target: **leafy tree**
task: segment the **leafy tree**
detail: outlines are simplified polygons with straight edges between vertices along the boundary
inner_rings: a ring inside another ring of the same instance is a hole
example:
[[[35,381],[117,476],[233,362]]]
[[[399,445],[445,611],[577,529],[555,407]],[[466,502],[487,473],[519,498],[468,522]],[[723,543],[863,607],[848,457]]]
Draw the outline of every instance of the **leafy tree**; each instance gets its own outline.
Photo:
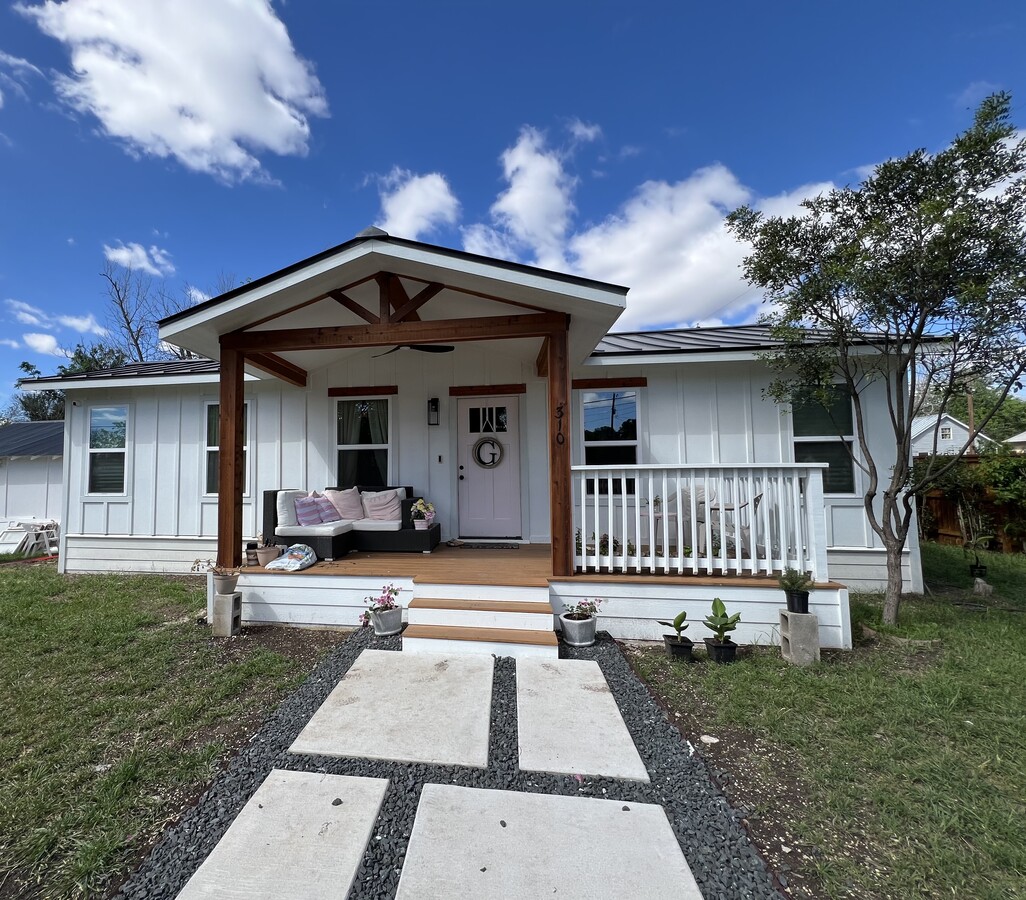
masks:
[[[60,420],[64,418],[65,406],[65,393],[58,390],[43,390],[31,392],[23,392],[16,396],[6,411],[6,415],[10,420],[31,421]],[[65,375],[116,367],[128,362],[124,353],[117,348],[99,342],[88,346],[79,343],[68,355],[68,362],[57,367],[57,374]],[[19,367],[25,374],[26,379],[39,378],[43,373],[31,362],[22,362]]]
[[[1026,294],[1026,141],[1017,140],[1009,120],[1010,96],[1001,92],[982,101],[972,126],[939,153],[922,150],[882,163],[860,186],[837,189],[803,202],[802,215],[769,218],[746,206],[728,216],[730,230],[753,246],[742,266],[748,281],[763,288],[771,309],[764,317],[781,346],[767,356],[776,373],[770,395],[786,403],[805,392],[825,401],[832,384],[839,384],[851,400],[855,424],[854,464],[864,471],[866,516],[886,549],[887,575],[884,621],[896,623],[902,590],[901,557],[914,511],[914,494],[959,459],[964,452],[936,460],[914,479],[909,463],[912,419],[923,412],[926,396],[942,411],[974,381],[982,379],[997,389],[999,405],[1026,372],[1024,301]],[[867,440],[868,388],[884,398],[891,430],[885,454]],[[986,428],[997,406],[976,420],[977,431]]]

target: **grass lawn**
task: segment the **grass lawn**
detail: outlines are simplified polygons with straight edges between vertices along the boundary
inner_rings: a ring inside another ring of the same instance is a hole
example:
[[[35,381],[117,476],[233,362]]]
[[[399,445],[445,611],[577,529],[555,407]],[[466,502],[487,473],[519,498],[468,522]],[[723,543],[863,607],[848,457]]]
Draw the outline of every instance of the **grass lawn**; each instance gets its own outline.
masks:
[[[660,650],[629,648],[633,664],[672,711],[685,734],[705,754],[735,804],[745,807],[753,837],[794,896],[897,898],[946,897],[1001,898],[1026,896],[1026,558],[986,554],[995,593],[989,603],[1024,611],[956,605],[977,602],[960,549],[926,545],[923,565],[933,596],[904,601],[897,635],[940,641],[939,647],[899,644],[888,639],[861,645],[852,652],[826,652],[820,666],[804,670],[783,663],[776,649],[758,650],[730,667],[670,663]],[[851,601],[856,633],[863,622],[878,629],[882,597],[862,594]],[[702,744],[701,734],[719,737],[719,744]]]
[[[153,576],[60,576],[51,562],[0,566],[0,868],[0,897],[54,898],[103,896],[139,859],[156,835],[203,787],[231,750],[242,745],[259,723],[306,674],[316,658],[342,637],[336,632],[256,628],[238,638],[215,640],[194,621],[205,605],[202,579]]]

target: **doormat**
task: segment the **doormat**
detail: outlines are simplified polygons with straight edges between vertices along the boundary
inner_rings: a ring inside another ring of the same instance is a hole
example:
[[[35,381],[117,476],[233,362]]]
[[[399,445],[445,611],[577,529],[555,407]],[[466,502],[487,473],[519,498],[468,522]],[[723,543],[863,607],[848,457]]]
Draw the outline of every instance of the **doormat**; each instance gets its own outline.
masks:
[[[459,549],[482,550],[519,550],[520,544],[504,544],[482,543],[463,543],[459,545]]]

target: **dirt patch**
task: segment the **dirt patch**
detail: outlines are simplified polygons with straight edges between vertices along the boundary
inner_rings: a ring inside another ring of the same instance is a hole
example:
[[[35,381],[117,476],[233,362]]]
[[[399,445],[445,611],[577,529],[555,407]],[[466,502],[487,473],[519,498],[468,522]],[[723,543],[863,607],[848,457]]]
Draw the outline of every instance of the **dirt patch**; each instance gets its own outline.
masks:
[[[661,694],[658,680],[642,677],[635,663],[641,653],[658,652],[657,648],[622,645],[626,658],[685,739],[706,762],[712,776],[732,805],[743,817],[742,822],[752,841],[778,880],[778,885],[785,895],[798,898],[828,898],[816,870],[823,853],[795,832],[790,824],[802,808],[816,801],[813,793],[803,781],[786,751],[745,729],[715,724],[715,711],[696,689],[683,680],[673,681],[674,700],[671,706]],[[853,859],[867,859],[874,849],[867,844],[861,845],[846,829],[844,843]],[[857,896],[853,893],[838,896]]]

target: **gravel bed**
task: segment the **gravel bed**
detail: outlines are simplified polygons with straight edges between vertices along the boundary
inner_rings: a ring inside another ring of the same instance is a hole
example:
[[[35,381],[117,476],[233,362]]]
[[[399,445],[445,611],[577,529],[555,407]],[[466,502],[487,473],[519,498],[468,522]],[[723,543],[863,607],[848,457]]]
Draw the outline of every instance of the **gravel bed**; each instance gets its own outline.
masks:
[[[705,762],[689,747],[633,672],[615,642],[604,636],[591,648],[560,647],[561,657],[597,660],[650,774],[651,783],[519,772],[517,761],[515,662],[507,657],[496,660],[493,688],[489,764],[487,769],[288,754],[287,748],[364,648],[399,650],[399,637],[375,638],[369,629],[358,630],[317,666],[307,681],[279,707],[194,806],[169,827],[140,868],[128,878],[116,897],[124,900],[172,898],[177,895],[272,768],[385,778],[390,782],[375,829],[349,896],[350,900],[386,900],[395,894],[422,786],[426,783],[601,798],[662,805],[706,900],[781,897],[768,870],[742,829],[740,813],[732,809],[710,778]]]

